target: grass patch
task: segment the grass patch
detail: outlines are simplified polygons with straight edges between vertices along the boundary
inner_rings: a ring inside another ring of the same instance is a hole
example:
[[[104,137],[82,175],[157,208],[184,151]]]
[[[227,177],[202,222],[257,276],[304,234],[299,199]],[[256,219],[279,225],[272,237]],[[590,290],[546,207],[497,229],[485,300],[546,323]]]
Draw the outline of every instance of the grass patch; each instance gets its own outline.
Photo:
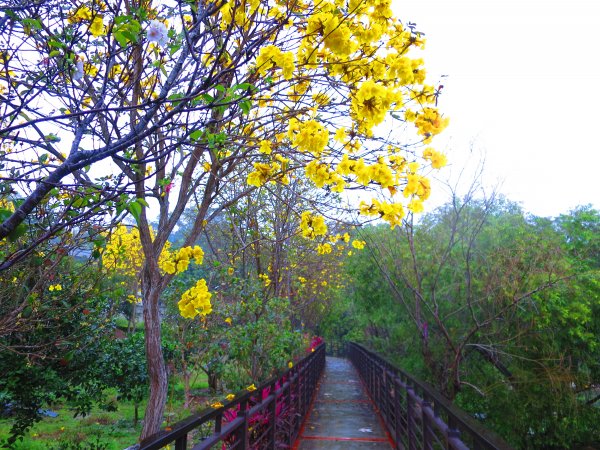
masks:
[[[134,403],[127,401],[117,401],[115,392],[109,391],[106,402],[117,406],[117,411],[107,411],[98,407],[92,409],[89,415],[74,417],[74,412],[66,406],[55,405],[51,409],[59,415],[55,418],[45,417],[31,428],[27,435],[15,445],[14,450],[120,450],[136,443],[141,431],[141,423],[146,405],[144,401],[138,408],[140,422],[134,427]],[[203,409],[206,405],[202,403],[194,402],[190,408],[183,408],[184,398],[184,384],[182,378],[178,377],[170,382],[168,401],[166,406],[164,426],[170,425],[189,416],[196,409]],[[191,382],[191,391],[193,395],[208,394],[208,384],[206,375],[202,372],[192,373]],[[9,435],[11,424],[10,419],[0,419],[0,447],[4,437]]]
[[[208,389],[208,379],[206,375],[203,371],[199,370],[197,371],[193,371],[190,378],[190,389],[193,395],[195,391],[199,391]],[[185,389],[184,388],[184,382],[182,377],[177,377],[172,383],[171,387],[177,396],[183,398]]]
[[[59,414],[56,418],[46,417],[32,427],[27,435],[14,446],[15,450],[68,449],[89,450],[97,448],[105,448],[109,450],[120,450],[137,442],[141,429],[141,424],[134,426],[133,422],[134,414],[134,405],[130,402],[119,402],[117,411],[108,412],[98,408],[94,408],[89,415],[74,417],[73,413],[69,408],[63,407],[53,410]],[[11,421],[3,418],[0,422],[0,436],[9,436]],[[145,404],[140,406],[140,410],[143,415]]]

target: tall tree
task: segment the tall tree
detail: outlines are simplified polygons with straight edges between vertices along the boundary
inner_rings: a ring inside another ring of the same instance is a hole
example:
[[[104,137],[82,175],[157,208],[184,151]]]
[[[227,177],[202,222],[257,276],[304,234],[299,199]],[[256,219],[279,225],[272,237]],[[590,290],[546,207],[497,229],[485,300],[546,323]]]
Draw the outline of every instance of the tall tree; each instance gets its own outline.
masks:
[[[393,231],[384,226],[366,228],[360,232],[368,243],[368,251],[351,259],[349,266],[357,322],[364,327],[362,338],[400,360],[404,368],[432,382],[449,398],[473,413],[519,448],[571,448],[597,441],[598,409],[590,406],[599,400],[594,387],[598,385],[598,295],[597,242],[598,212],[590,208],[580,208],[555,220],[526,215],[518,205],[501,198],[468,198],[454,200],[401,230]],[[381,288],[372,274],[374,264],[389,283]]]
[[[372,258],[389,284],[393,295],[413,325],[429,375],[440,389],[452,400],[465,385],[478,389],[468,381],[463,369],[467,356],[472,352],[477,352],[497,370],[510,380],[512,376],[501,356],[507,351],[506,343],[532,326],[517,312],[522,308],[535,308],[535,295],[556,285],[568,274],[562,260],[559,237],[550,229],[545,229],[528,220],[518,206],[501,198],[492,197],[487,199],[457,198],[434,213],[424,216],[418,223],[409,221],[406,228],[395,233],[367,233]]]
[[[169,6],[147,0],[106,1],[82,0],[66,4],[54,1],[26,3],[12,0],[4,7],[0,25],[2,45],[0,135],[2,146],[1,196],[14,204],[15,210],[1,217],[0,238],[15,237],[27,228],[18,250],[4,255],[0,271],[16,264],[33,251],[37,243],[93,216],[129,212],[137,221],[144,257],[141,278],[150,391],[142,438],[157,432],[160,426],[167,394],[166,370],[161,348],[159,298],[174,275],[188,266],[189,250],[206,224],[221,211],[270,182],[286,186],[299,170],[317,187],[339,192],[348,187],[370,188],[387,195],[387,200],[377,199],[360,207],[363,214],[382,218],[395,226],[401,223],[405,207],[418,212],[431,189],[423,171],[445,165],[445,156],[429,147],[422,152],[411,144],[428,142],[448,124],[435,106],[438,92],[426,83],[423,61],[408,53],[423,46],[424,39],[411,23],[405,28],[391,13],[389,1],[366,2],[254,1],[185,1]],[[197,209],[192,228],[169,265],[160,265],[159,259],[185,208],[191,204]],[[326,233],[322,217],[305,211],[301,221],[302,235],[312,239]],[[187,316],[208,311],[206,283],[186,297]],[[53,204],[56,219],[43,231],[26,222],[30,216],[42,214],[44,201]],[[391,125],[415,124],[416,138],[387,132]],[[150,233],[150,215],[158,214],[155,236]],[[247,183],[243,190],[229,190],[240,179]],[[401,191],[405,199],[388,199]],[[195,303],[201,290],[203,307]]]

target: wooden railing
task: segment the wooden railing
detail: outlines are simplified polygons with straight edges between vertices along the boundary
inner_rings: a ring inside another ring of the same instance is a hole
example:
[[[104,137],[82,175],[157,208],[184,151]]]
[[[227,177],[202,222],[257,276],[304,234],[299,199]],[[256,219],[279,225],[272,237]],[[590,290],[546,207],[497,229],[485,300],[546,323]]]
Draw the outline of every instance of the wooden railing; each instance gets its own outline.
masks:
[[[468,449],[485,450],[491,449],[507,450],[512,448],[499,437],[482,426],[464,412],[453,405],[427,383],[418,380],[394,366],[382,357],[355,343],[348,343],[349,357],[357,369],[372,400],[378,409],[385,424],[398,450],[435,449],[449,449],[464,450]]]
[[[162,431],[134,447],[140,450],[157,450],[174,443],[175,450],[222,448],[244,450],[249,449],[256,450],[286,448],[291,448],[299,432],[303,419],[308,411],[318,381],[325,365],[325,344],[321,344],[293,367],[259,386],[251,392],[245,391],[238,394],[233,400],[226,402],[220,407],[203,411],[171,426],[169,430]]]

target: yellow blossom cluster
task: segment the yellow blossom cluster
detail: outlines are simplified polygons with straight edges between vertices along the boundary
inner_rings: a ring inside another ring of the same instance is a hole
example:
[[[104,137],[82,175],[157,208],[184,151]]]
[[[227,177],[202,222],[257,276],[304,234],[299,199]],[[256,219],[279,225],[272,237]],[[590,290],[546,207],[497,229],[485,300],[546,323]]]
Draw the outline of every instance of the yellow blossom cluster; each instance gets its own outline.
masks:
[[[182,317],[193,319],[198,315],[202,315],[204,316],[212,312],[212,307],[210,301],[212,295],[208,290],[206,280],[202,279],[197,282],[195,286],[184,292],[178,304],[179,310]]]
[[[283,160],[283,164],[279,164],[278,162],[264,163],[257,162],[253,163],[254,171],[250,172],[247,177],[247,184],[259,187],[264,185],[269,181],[278,181],[285,185],[289,184],[289,178],[284,172],[287,162],[284,157],[279,160]]]
[[[352,159],[345,154],[338,165],[337,170],[338,173],[345,176],[354,175],[358,183],[364,186],[368,185],[372,182],[379,184],[382,188],[388,188],[394,186],[400,182],[399,174],[405,166],[398,166],[391,162],[392,158],[391,156],[387,162],[383,157],[379,158],[376,163],[370,165],[365,163],[364,158]],[[391,169],[399,169],[395,175]]]
[[[314,182],[317,187],[321,188],[326,185],[335,185],[331,190],[335,192],[342,192],[346,184],[343,178],[339,174],[334,171],[332,171],[329,165],[324,163],[319,163],[316,159],[307,164],[305,171],[307,177]]]
[[[221,30],[226,30],[228,26],[234,23],[245,30],[249,28],[252,22],[252,18],[261,10],[263,10],[260,0],[254,0],[242,1],[241,4],[233,0],[227,0],[221,8],[222,19],[220,25]],[[272,8],[271,16],[277,16],[278,9]]]
[[[404,56],[398,57],[397,54],[390,54],[386,56],[385,61],[389,68],[389,75],[399,79],[400,83],[405,85],[420,84],[425,81],[425,71],[420,68],[425,62],[421,59],[412,59]]]
[[[100,14],[94,13],[86,6],[82,5],[74,11],[72,11],[68,18],[69,23],[74,24],[82,22],[90,22],[89,29],[90,33],[95,37],[106,35],[106,29],[103,23],[103,19]]]
[[[260,137],[250,134],[256,140],[257,160],[247,179],[248,184],[260,187],[291,169],[287,167],[280,171],[274,155],[274,148],[283,153],[295,151],[293,168],[304,167],[304,175],[317,187],[341,193],[346,188],[363,187],[380,190],[384,196],[402,193],[405,200],[384,201],[373,215],[389,221],[392,226],[398,225],[405,211],[420,212],[430,192],[429,181],[420,174],[424,167],[441,168],[446,164],[446,155],[429,149],[421,155],[428,164],[410,166],[406,147],[389,138],[378,141],[382,125],[394,119],[413,123],[416,129],[415,138],[427,143],[447,126],[448,121],[436,108],[439,90],[425,83],[424,60],[411,54],[411,50],[423,48],[425,41],[420,33],[393,18],[390,0],[374,0],[366,3],[359,0],[301,0],[293,6],[282,2],[266,3],[259,0],[236,2],[230,0],[221,10],[223,25],[247,31],[253,21],[260,17],[291,18],[286,25],[292,38],[283,44],[267,44],[259,51],[253,66],[256,74],[269,80],[270,86],[256,97],[258,108],[253,117],[259,117],[262,109],[264,116],[287,122],[287,131],[283,134],[280,127],[271,136],[267,127],[256,128]],[[302,232],[314,239],[309,227],[303,226]]]
[[[302,236],[309,239],[313,239],[318,236],[324,236],[327,232],[327,227],[324,220],[323,216],[313,214],[308,211],[302,212],[301,218],[300,229]]]
[[[13,202],[5,199],[1,199],[0,197],[0,209],[3,209],[8,211],[13,212],[15,211],[14,204]]]
[[[262,48],[256,59],[257,72],[259,75],[263,75],[267,72],[275,67],[281,68],[283,77],[287,80],[291,79],[294,71],[294,54],[291,52],[282,52],[279,48],[274,45],[269,45]]]
[[[321,11],[312,15],[308,18],[307,35],[320,38],[326,48],[330,50],[334,54],[341,57],[346,57],[355,52],[359,44],[352,39],[352,32],[346,23],[340,21],[340,17],[335,12],[333,4],[326,2]]]
[[[102,252],[102,260],[104,267],[112,270],[116,270],[125,275],[133,277],[138,275],[144,261],[144,256],[138,228],[132,227],[128,227],[124,225],[118,225],[108,236],[108,242]],[[159,265],[164,262],[169,253],[170,243],[167,241],[159,259]],[[154,236],[154,232],[150,228],[151,236]]]
[[[414,195],[418,196],[422,201],[427,200],[429,197],[431,190],[430,183],[429,179],[422,176],[416,173],[411,173],[409,172],[406,176],[407,181],[403,191],[404,196],[407,197]]]
[[[332,254],[337,257],[339,257],[345,252],[347,248],[346,244],[350,243],[350,236],[347,232],[342,235],[340,234],[330,235],[323,241],[319,243],[316,248],[317,254],[324,255]],[[366,243],[365,241],[354,239],[351,244],[353,248],[361,250],[365,247]],[[303,285],[306,283],[306,279],[302,277],[299,277],[300,284]],[[351,249],[348,253],[349,257],[352,253]],[[339,245],[340,242],[343,245]]]
[[[259,146],[259,152],[263,154],[271,154],[272,150],[272,146],[270,141],[266,140],[261,140]]]
[[[68,18],[69,23],[73,23],[72,24],[84,21],[92,21],[92,11],[86,6],[82,5],[74,11],[71,12]]]
[[[396,226],[400,226],[403,218],[405,215],[403,205],[399,203],[394,203],[382,202],[376,199],[372,199],[371,204],[361,201],[359,208],[362,215],[379,217],[389,223],[390,223],[392,230]]]
[[[406,119],[415,123],[419,134],[425,137],[424,142],[429,143],[432,137],[438,134],[446,128],[450,119],[442,117],[437,109],[429,107],[425,107],[422,111],[416,113],[408,111],[406,114]]]
[[[259,279],[263,282],[265,287],[269,287],[271,284],[271,280],[268,274],[259,274]]]
[[[129,294],[127,297],[127,301],[132,304],[138,304],[142,302],[142,300],[141,298],[136,296],[137,295]]]
[[[359,129],[369,134],[373,127],[383,122],[386,117],[391,105],[396,102],[401,100],[401,94],[380,84],[376,83],[372,80],[367,80],[361,84],[357,91],[352,96],[351,111],[358,123]]]
[[[302,123],[296,119],[292,119],[289,123],[288,130],[288,136],[290,139],[292,146],[296,147],[299,151],[308,153],[316,157],[320,157],[325,149],[329,141],[329,133],[324,125],[315,120],[309,120]]]
[[[359,250],[364,248],[366,244],[366,242],[362,240],[354,240],[352,241],[352,245],[355,249],[359,249]]]
[[[176,251],[168,252],[167,257],[160,261],[159,262],[159,266],[166,274],[174,274],[183,272],[187,270],[192,259],[197,265],[201,265],[203,261],[204,251],[197,245],[193,247],[189,246],[187,247],[183,247]]]
[[[318,254],[324,255],[322,254],[328,254],[332,253],[332,246],[328,243],[322,243],[324,244],[319,244],[317,248]]]
[[[439,169],[443,167],[447,164],[447,159],[445,155],[429,147],[424,150],[423,154],[423,158],[431,162],[431,167],[435,169]]]
[[[424,208],[423,203],[421,199],[417,197],[413,197],[409,203],[408,203],[407,207],[411,212],[415,213],[419,213],[423,212]]]

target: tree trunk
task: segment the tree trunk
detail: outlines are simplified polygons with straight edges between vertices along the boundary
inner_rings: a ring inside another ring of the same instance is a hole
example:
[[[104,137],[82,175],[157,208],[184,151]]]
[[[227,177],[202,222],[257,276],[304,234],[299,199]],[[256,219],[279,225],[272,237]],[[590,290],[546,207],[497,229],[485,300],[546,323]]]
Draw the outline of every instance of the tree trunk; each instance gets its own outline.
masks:
[[[153,277],[146,272],[143,279],[145,342],[150,389],[149,397],[145,413],[141,439],[145,439],[159,431],[163,420],[163,415],[167,399],[168,385],[167,372],[161,344],[161,321],[159,307],[159,292],[158,288],[160,273]]]
[[[208,380],[208,384],[209,388],[216,392],[217,390],[218,392],[219,384],[219,378],[216,372],[209,371],[207,374]]]

